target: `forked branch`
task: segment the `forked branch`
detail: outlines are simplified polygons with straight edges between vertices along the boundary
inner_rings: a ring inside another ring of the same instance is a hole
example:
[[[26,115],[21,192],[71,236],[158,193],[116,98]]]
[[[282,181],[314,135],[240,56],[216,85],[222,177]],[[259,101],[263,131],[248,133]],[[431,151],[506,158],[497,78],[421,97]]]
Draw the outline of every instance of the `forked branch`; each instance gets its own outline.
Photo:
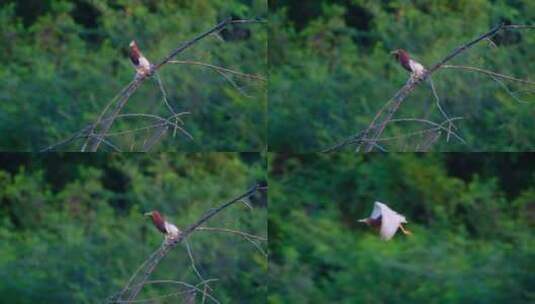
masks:
[[[467,50],[476,44],[493,36],[501,31],[506,30],[534,29],[535,26],[527,25],[508,25],[500,24],[487,32],[458,47],[449,54],[428,69],[425,74],[418,78],[412,76],[401,89],[397,91],[393,97],[385,103],[385,104],[376,114],[367,128],[336,145],[323,151],[327,152],[341,149],[348,145],[357,145],[357,151],[371,152],[378,147],[377,143],[382,135],[387,125],[394,120],[392,118],[399,108],[404,100],[424,81],[430,78],[433,73],[442,68],[460,68],[485,73],[492,77],[496,77],[531,85],[533,81],[525,80],[480,69],[446,65],[446,63]],[[450,127],[448,127],[448,137],[453,134]]]
[[[259,185],[255,185],[245,192],[213,209],[209,210],[194,223],[192,224],[184,230],[182,232],[178,238],[172,242],[163,242],[161,246],[145,260],[145,261],[134,273],[124,288],[118,294],[113,296],[108,299],[108,303],[121,303],[134,301],[152,273],[158,265],[168,254],[172,249],[189,237],[190,234],[192,233],[214,216],[235,203],[240,201],[245,198],[249,197],[257,191],[261,189]]]
[[[108,119],[101,124],[100,120],[101,120],[107,111],[108,107],[106,107],[99,117],[93,128],[100,128],[95,137],[89,137],[87,141],[82,148],[82,152],[86,150],[93,152],[97,151],[103,139],[113,124],[117,116],[122,110],[129,99],[150,75],[152,75],[176,56],[206,37],[221,30],[229,24],[238,23],[258,22],[259,21],[247,20],[233,20],[230,18],[224,20],[210,29],[202,33],[190,40],[185,42],[173,51],[156,65],[152,66],[149,74],[140,77],[136,77],[132,83],[128,85],[124,91],[119,97]]]

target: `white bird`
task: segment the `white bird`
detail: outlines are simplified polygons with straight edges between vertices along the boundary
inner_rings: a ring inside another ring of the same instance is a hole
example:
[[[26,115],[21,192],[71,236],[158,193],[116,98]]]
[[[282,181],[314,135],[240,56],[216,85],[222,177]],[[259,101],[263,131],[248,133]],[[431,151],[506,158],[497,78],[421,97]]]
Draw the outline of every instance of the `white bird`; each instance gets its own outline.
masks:
[[[404,234],[412,234],[401,225],[407,222],[406,218],[391,209],[386,205],[380,202],[376,201],[374,204],[374,208],[369,218],[362,219],[358,221],[362,222],[379,230],[379,234],[383,240],[390,240],[395,234],[399,227]]]

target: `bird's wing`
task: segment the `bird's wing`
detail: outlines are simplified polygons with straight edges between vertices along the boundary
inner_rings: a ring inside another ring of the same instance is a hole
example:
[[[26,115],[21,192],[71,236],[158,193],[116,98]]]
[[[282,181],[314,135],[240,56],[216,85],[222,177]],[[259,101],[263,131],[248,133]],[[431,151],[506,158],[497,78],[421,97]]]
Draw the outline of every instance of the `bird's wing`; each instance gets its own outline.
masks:
[[[180,232],[180,230],[173,224],[166,221],[165,224],[165,226],[167,233],[168,234],[174,237],[178,236],[178,235]]]
[[[423,65],[416,61],[411,59],[410,61],[409,59],[409,65],[412,72],[418,75],[420,75],[424,73],[425,71],[425,69]]]
[[[380,202],[376,201],[374,204],[374,208],[369,218],[376,219],[381,215],[382,206],[386,206]]]
[[[139,66],[147,70],[151,69],[150,68],[150,63],[147,59],[147,58],[142,55],[138,58]]]
[[[392,238],[398,229],[401,223],[405,223],[407,222],[404,216],[401,215],[394,211],[384,204],[380,203],[379,207],[381,208],[382,219],[380,231],[380,234],[383,239],[388,240]]]

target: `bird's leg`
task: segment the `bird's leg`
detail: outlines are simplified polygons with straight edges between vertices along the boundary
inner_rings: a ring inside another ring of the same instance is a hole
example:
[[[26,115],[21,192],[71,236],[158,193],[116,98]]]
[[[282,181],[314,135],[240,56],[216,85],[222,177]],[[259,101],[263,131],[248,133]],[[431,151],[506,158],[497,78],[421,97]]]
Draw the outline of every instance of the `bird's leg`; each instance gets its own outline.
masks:
[[[401,226],[399,226],[402,232],[406,235],[411,235],[412,233],[408,230],[404,228],[402,224],[399,225]]]

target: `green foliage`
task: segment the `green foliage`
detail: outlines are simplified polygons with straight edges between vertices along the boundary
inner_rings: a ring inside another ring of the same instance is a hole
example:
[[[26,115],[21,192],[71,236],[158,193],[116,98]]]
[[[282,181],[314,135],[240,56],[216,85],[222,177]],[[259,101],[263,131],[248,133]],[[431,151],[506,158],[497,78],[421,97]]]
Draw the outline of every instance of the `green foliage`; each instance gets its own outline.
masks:
[[[258,154],[218,154],[175,154],[87,155],[71,154],[3,156],[0,173],[0,291],[3,301],[13,303],[91,303],[100,302],[121,289],[136,269],[163,242],[163,237],[142,213],[158,208],[181,229],[190,225],[208,210],[241,193],[255,183],[265,181],[265,164]],[[245,303],[265,302],[266,289],[267,259],[256,247],[239,236],[220,232],[197,231],[188,240],[195,257],[197,267],[205,279],[218,279],[211,284],[213,296],[225,303],[239,299]],[[238,203],[211,219],[205,226],[234,229],[266,237],[267,233],[265,195],[257,194],[251,198],[252,210]],[[179,246],[171,252],[152,275],[151,280],[176,280],[196,284],[199,280],[194,273],[185,246]],[[175,284],[150,284],[144,288],[138,299],[146,299],[180,291]],[[182,300],[176,296],[162,299],[159,303],[175,303]]]
[[[532,155],[496,154],[420,154],[357,155],[346,152],[333,155],[271,155],[269,162],[270,174],[269,246],[270,250],[270,286],[269,303],[493,303],[501,302],[528,303],[533,301],[534,266],[535,245],[532,231],[535,183],[535,162]],[[381,241],[371,229],[356,220],[368,216],[375,200],[384,202],[407,217],[409,223],[406,227],[414,233],[410,236],[398,234],[389,242]],[[471,158],[478,159],[465,166]]]
[[[3,81],[0,85],[0,148],[5,151],[38,150],[61,140],[97,120],[98,115],[116,94],[133,79],[135,73],[127,55],[128,44],[135,39],[144,53],[154,63],[159,62],[180,44],[209,29],[223,19],[232,16],[245,19],[266,18],[266,8],[262,1],[231,1],[217,0],[181,1],[82,1],[46,0],[39,4],[19,1],[0,6],[0,33],[4,46],[0,72]],[[259,151],[265,144],[265,82],[225,75],[230,81],[215,71],[199,66],[179,64],[169,64],[161,69],[159,73],[168,94],[168,99],[175,112],[191,112],[183,118],[184,127],[195,139],[191,141],[181,134],[164,136],[158,150]],[[266,31],[261,24],[233,25],[220,33],[221,39],[213,34],[179,56],[177,60],[199,61],[247,73],[265,76],[267,60],[257,60],[266,57]],[[128,102],[124,112],[152,114],[168,117],[172,114],[164,105],[162,95],[155,79],[149,79]],[[109,139],[125,150],[140,150],[144,141],[156,130],[152,129],[116,134]],[[155,121],[144,118],[120,118],[110,132],[114,133],[153,125]],[[80,140],[71,145],[60,147],[60,150],[80,150]]]
[[[394,49],[403,48],[426,66],[436,63],[457,47],[486,32],[500,22],[508,24],[530,24],[533,20],[533,1],[494,1],[488,0],[466,1],[388,1],[356,0],[312,1],[305,6],[302,1],[285,0],[276,2],[271,11],[270,49],[269,142],[271,151],[289,151],[304,152],[325,149],[364,129],[383,106],[408,79],[408,75],[388,53]],[[466,144],[442,136],[433,149],[439,151],[530,151],[535,145],[535,138],[533,134],[535,109],[532,86],[506,81],[507,89],[487,75],[456,69],[442,69],[432,76],[441,103],[450,117],[463,117],[457,123],[459,134],[466,140]],[[473,66],[533,81],[534,62],[531,56],[535,41],[534,30],[502,32],[492,39],[493,43],[484,41],[449,63],[451,64]],[[425,118],[439,123],[445,120],[437,109],[429,84],[424,83],[406,99],[394,118]],[[387,125],[384,138],[397,138],[380,143],[392,151],[413,151],[423,136],[398,137],[428,128],[429,125],[413,122],[397,122]],[[513,98],[507,91],[514,92]]]

